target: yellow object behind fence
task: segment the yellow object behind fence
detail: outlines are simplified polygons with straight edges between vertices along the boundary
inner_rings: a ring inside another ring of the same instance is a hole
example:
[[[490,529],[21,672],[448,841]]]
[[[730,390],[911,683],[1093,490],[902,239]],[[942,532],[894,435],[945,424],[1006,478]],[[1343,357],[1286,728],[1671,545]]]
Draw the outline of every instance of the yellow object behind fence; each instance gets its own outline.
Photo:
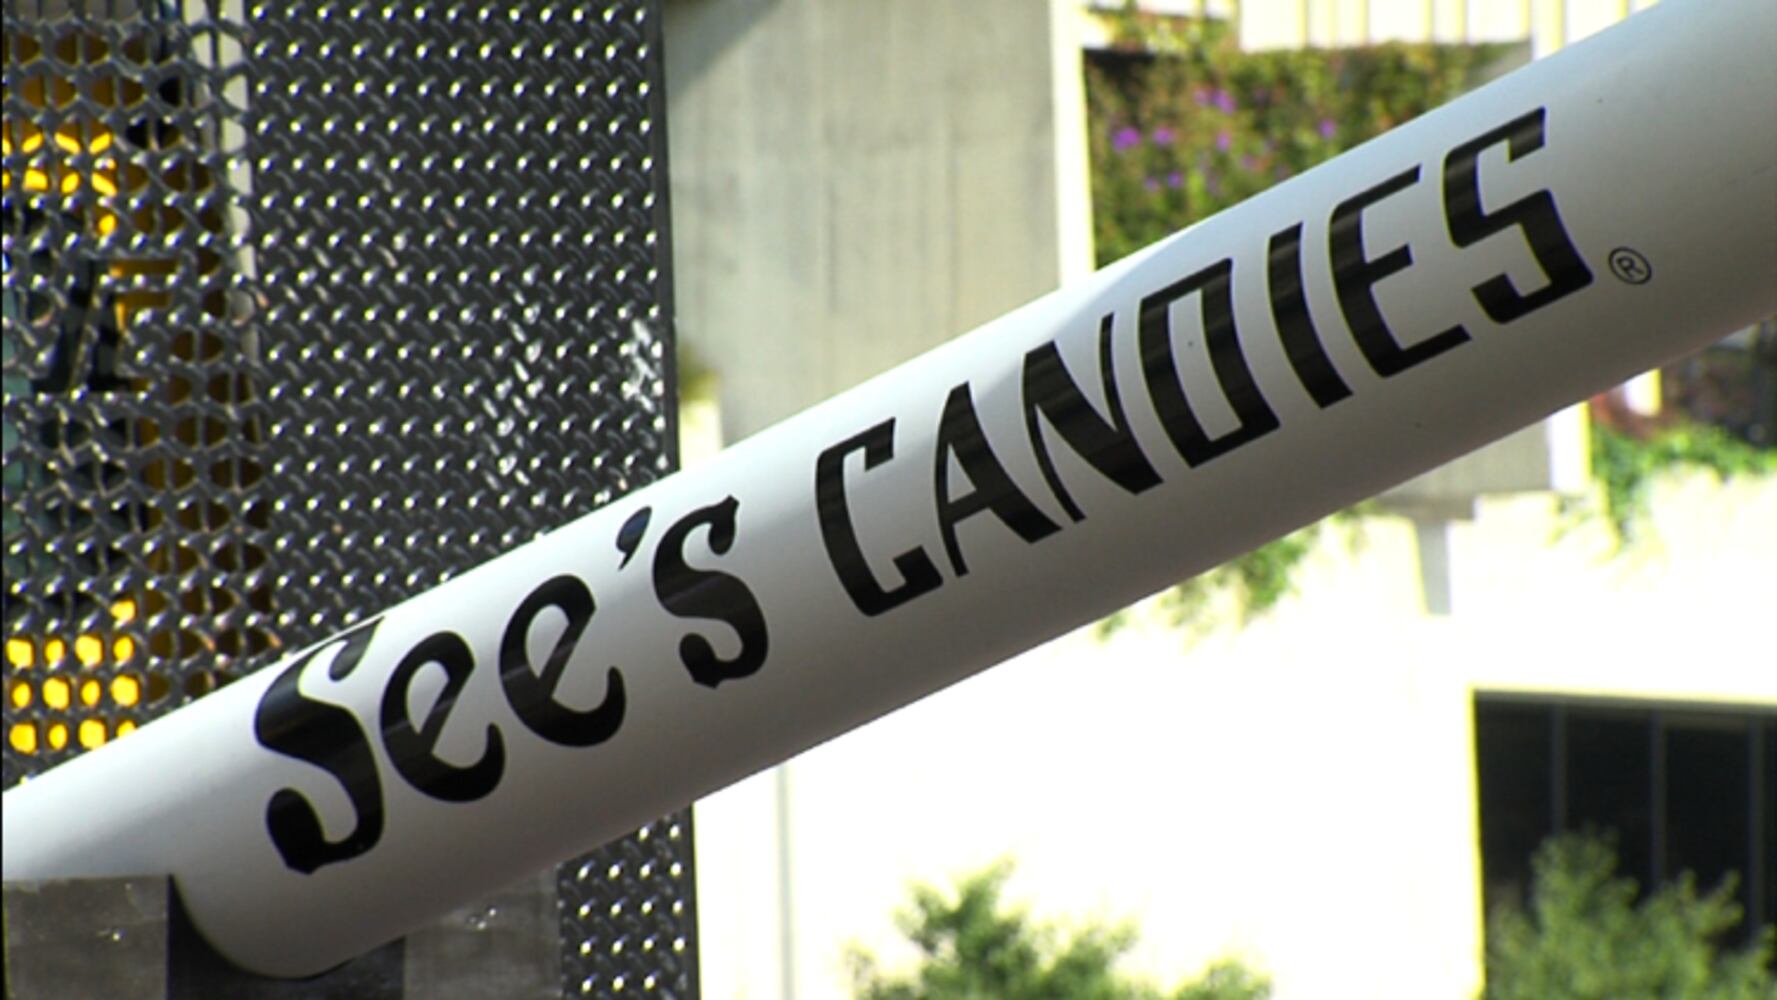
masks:
[[[9,272],[8,322],[53,332],[54,342],[28,390],[38,393],[161,393],[166,402],[238,404],[251,396],[245,377],[224,375],[198,385],[183,377],[122,376],[109,369],[143,313],[172,307],[175,282],[214,275],[228,264],[216,241],[188,238],[194,225],[213,235],[227,229],[222,209],[176,203],[212,191],[216,181],[199,157],[165,154],[198,149],[198,137],[142,115],[157,102],[176,102],[181,91],[156,70],[173,62],[150,26],[124,37],[74,25],[58,32],[15,23],[10,9],[3,41],[7,105],[34,108],[36,117],[9,113],[0,132],[9,228],[29,213],[55,216],[64,237],[49,253],[48,271],[91,270],[64,282],[60,315],[41,314],[28,276]],[[263,612],[271,609],[268,586],[243,595],[197,581],[195,570],[223,561],[262,564],[265,552],[251,544],[238,544],[219,556],[186,538],[224,530],[234,515],[219,504],[180,502],[173,494],[201,476],[224,488],[245,489],[263,477],[255,464],[226,457],[207,466],[189,456],[237,434],[257,442],[257,428],[201,416],[167,425],[135,416],[114,427],[114,447],[152,447],[166,437],[185,447],[172,458],[146,463],[133,473],[140,485],[169,500],[133,505],[127,514],[139,530],[172,542],[153,546],[146,557],[150,570],[168,584],[115,591],[82,616],[95,624],[63,635],[17,630],[9,615],[4,658],[9,746],[21,755],[99,745],[136,729],[142,708],[176,693],[168,663],[202,655],[221,660],[268,650],[276,639],[263,629],[190,629],[190,616],[216,613],[242,601]],[[173,337],[172,359],[204,362],[221,350],[217,334],[201,328]],[[223,669],[179,670],[181,694],[199,695],[228,679]],[[59,414],[42,427],[20,429],[64,440],[83,429]],[[227,314],[228,303],[216,292],[203,297],[202,307],[210,320]],[[66,503],[91,518],[100,501],[71,490]],[[147,123],[126,139],[112,126],[123,120]],[[123,468],[99,457],[94,476],[120,474]],[[7,394],[26,389],[8,379]],[[82,359],[80,344],[97,340]]]

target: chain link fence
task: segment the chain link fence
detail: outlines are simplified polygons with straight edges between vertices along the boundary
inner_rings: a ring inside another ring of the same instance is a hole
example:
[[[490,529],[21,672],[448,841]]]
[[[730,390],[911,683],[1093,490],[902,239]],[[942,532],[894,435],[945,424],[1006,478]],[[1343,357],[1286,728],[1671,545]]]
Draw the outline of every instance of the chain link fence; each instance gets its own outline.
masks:
[[[662,475],[676,459],[658,0],[432,2],[121,0],[9,0],[4,35],[4,401],[6,786],[129,732],[146,721]],[[697,994],[689,811],[559,869],[565,992],[599,996],[631,987],[673,997]]]

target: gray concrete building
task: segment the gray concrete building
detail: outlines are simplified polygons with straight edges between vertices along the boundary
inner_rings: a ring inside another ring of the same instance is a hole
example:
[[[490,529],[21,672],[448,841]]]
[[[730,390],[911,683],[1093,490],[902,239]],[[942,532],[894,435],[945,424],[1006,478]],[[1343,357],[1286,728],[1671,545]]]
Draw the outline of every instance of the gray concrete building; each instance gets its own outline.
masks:
[[[833,0],[669,0],[665,8],[676,325],[694,363],[715,369],[726,439],[735,441],[1089,271],[1092,258],[1077,6],[1060,0],[911,0],[868,4]]]

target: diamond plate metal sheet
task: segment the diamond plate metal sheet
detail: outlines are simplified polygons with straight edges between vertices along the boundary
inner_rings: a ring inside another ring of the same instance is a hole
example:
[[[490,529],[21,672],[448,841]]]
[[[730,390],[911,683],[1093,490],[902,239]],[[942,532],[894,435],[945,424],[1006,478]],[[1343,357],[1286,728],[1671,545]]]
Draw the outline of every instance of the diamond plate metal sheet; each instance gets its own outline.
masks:
[[[662,475],[675,461],[663,116],[656,2],[202,2],[9,0],[4,36],[6,785],[127,732],[148,719]],[[634,990],[696,995],[688,811],[560,869],[565,991],[575,996]]]

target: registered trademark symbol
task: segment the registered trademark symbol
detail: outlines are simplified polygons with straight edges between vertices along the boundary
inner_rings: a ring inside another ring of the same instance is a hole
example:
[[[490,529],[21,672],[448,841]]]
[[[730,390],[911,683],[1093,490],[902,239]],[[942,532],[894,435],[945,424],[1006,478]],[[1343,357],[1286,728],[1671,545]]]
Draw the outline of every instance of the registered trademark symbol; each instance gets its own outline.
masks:
[[[1630,247],[1617,247],[1610,252],[1609,265],[1613,273],[1619,280],[1632,285],[1646,284],[1651,278],[1653,273],[1651,265],[1644,255]]]

